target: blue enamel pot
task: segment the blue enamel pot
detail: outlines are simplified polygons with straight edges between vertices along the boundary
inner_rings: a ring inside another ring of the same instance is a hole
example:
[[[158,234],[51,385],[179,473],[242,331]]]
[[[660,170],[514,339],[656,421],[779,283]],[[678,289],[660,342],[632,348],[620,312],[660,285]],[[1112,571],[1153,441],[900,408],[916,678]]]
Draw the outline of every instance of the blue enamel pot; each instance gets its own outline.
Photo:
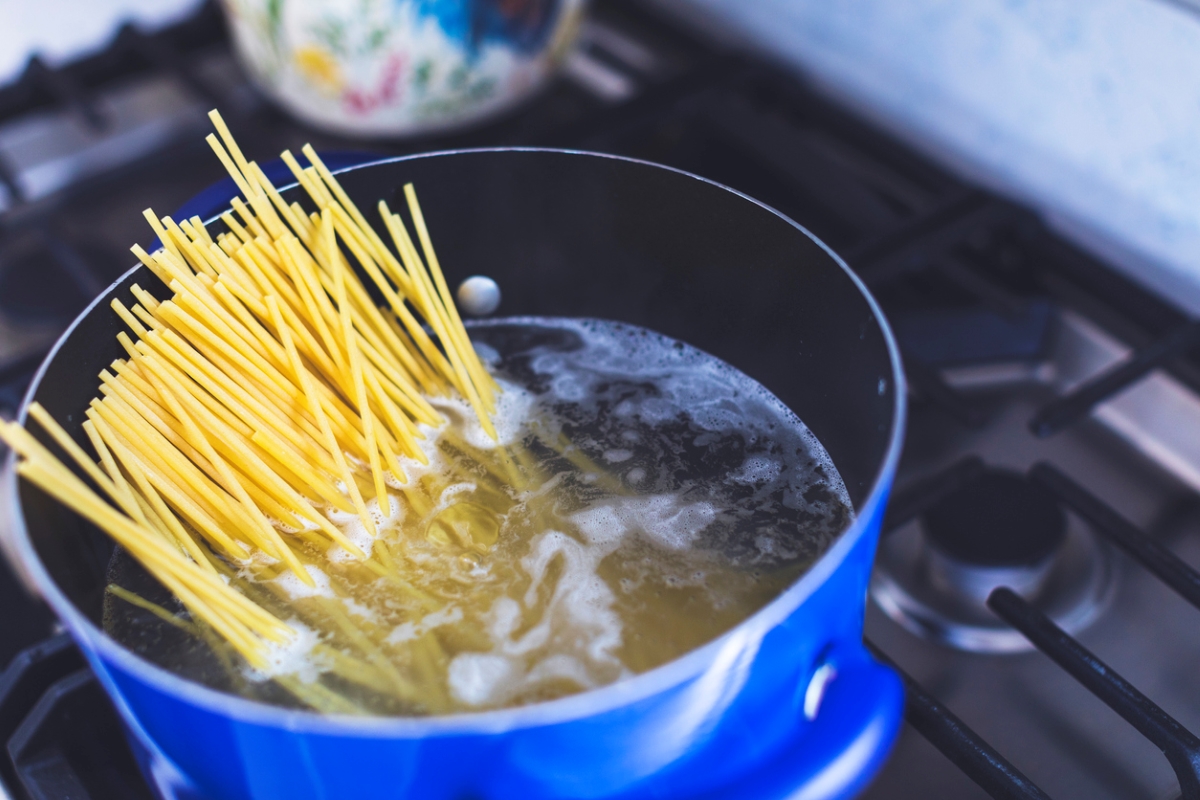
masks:
[[[101,604],[112,546],[106,536],[7,471],[16,547],[22,566],[75,638],[122,715],[147,776],[162,796],[229,800],[387,798],[526,800],[538,798],[844,798],[861,790],[883,761],[899,726],[903,692],[895,674],[873,661],[862,646],[863,605],[879,531],[903,436],[905,393],[898,349],[874,299],[841,260],[801,226],[737,191],[677,170],[625,158],[564,151],[509,149],[441,153],[365,164],[342,171],[344,188],[366,210],[382,198],[394,207],[404,182],[415,181],[451,285],[472,274],[490,275],[503,287],[502,314],[607,318],[651,328],[716,355],[763,384],[799,415],[831,454],[856,508],[856,518],[809,571],[754,615],[710,643],[656,669],[600,689],[526,707],[429,718],[360,718],[325,716],[260,704],[188,682],[121,647],[101,631]],[[97,372],[122,353],[115,337],[120,324],[108,303],[115,296],[131,304],[129,284],[157,285],[152,275],[138,266],[109,288],[63,335],[34,380],[26,402],[39,401],[81,442],[83,411],[97,391]],[[232,192],[216,190],[223,205]]]

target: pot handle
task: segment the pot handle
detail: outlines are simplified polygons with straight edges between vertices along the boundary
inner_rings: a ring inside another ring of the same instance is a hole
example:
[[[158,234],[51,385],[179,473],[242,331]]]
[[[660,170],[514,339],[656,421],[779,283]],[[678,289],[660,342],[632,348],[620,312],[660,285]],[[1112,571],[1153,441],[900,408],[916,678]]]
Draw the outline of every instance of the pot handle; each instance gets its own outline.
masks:
[[[816,668],[804,693],[803,713],[811,719],[796,738],[737,782],[737,796],[757,800],[837,800],[852,797],[864,789],[884,762],[899,729],[903,707],[903,685],[895,672],[875,661],[859,644],[855,651],[836,653]],[[728,787],[702,795],[694,800],[714,800],[728,797]]]

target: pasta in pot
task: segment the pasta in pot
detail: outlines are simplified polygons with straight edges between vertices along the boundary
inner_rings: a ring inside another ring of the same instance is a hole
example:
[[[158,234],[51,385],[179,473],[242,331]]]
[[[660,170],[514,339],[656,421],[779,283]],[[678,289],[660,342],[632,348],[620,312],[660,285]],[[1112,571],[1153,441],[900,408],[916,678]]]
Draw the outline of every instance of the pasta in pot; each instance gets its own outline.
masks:
[[[129,306],[115,298],[110,305],[127,328],[117,336],[127,355],[104,370],[82,427],[96,455],[90,456],[36,403],[28,411],[88,480],[84,480],[19,425],[5,423],[0,434],[21,455],[19,473],[102,528],[120,545],[111,565],[104,628],[120,642],[186,677],[261,700],[331,713],[435,714],[540,701],[592,688],[662,664],[734,626],[797,578],[849,522],[851,505],[833,464],[799,419],[754,381],[705,353],[646,330],[604,321],[534,319],[499,321],[466,329],[453,302],[413,185],[403,187],[409,221],[379,202],[386,243],[309,146],[307,167],[283,153],[311,206],[288,202],[241,152],[216,112],[210,144],[243,193],[222,217],[227,230],[213,238],[199,218],[177,221],[145,212],[164,247],[135,253],[172,293],[165,300],[134,284]]]

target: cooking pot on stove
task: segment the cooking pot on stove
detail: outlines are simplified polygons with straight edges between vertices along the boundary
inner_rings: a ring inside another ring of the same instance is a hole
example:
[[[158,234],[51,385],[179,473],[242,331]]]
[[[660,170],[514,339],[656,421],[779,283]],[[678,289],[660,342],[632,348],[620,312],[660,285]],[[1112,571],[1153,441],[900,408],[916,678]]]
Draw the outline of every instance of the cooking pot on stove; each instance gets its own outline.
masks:
[[[841,798],[856,794],[879,767],[898,729],[903,694],[897,677],[866,654],[861,639],[867,581],[902,438],[906,395],[896,345],[876,303],[844,263],[802,227],[742,194],[684,172],[630,159],[566,151],[506,149],[461,151],[379,161],[341,170],[340,180],[361,208],[372,208],[381,197],[395,207],[403,183],[415,181],[440,254],[452,286],[473,273],[490,276],[503,288],[503,314],[609,318],[653,329],[712,353],[763,384],[799,415],[829,451],[856,508],[855,521],[809,570],[769,604],[718,639],[656,669],[599,689],[526,707],[426,718],[368,718],[327,716],[264,705],[188,682],[124,649],[102,632],[100,616],[111,540],[34,487],[6,473],[17,557],[73,636],[118,707],[147,778],[165,798],[313,798]],[[97,372],[123,354],[115,336],[122,325],[108,303],[115,296],[130,304],[130,284],[156,285],[154,276],[139,265],[110,287],[64,333],[34,379],[25,402],[39,401],[82,443],[83,410],[97,391]],[[215,188],[186,212],[216,214],[233,194],[231,186]]]

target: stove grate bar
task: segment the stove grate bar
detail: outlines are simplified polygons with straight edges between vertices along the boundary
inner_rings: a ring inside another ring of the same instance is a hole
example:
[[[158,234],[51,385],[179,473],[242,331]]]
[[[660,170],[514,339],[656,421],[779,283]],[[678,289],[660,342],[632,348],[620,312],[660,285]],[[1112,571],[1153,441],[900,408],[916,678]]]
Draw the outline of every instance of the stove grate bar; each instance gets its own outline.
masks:
[[[171,75],[186,89],[198,99],[210,106],[233,109],[235,104],[227,103],[226,98],[192,69],[190,60],[181,56],[179,50],[170,46],[158,35],[147,34],[131,24],[126,24],[119,32],[116,43],[117,47],[139,55],[157,71]]]
[[[6,207],[18,205],[25,201],[25,195],[7,158],[0,155],[0,184],[8,195],[0,201],[0,207]]]
[[[1102,701],[1139,731],[1165,754],[1179,781],[1183,800],[1200,800],[1200,739],[1139,691],[1114,670],[1012,590],[1001,587],[992,592],[987,603],[991,609]]]
[[[696,118],[710,130],[731,140],[738,152],[747,154],[769,165],[772,172],[785,178],[803,194],[820,198],[823,206],[844,222],[856,229],[859,237],[873,230],[890,230],[900,225],[900,215],[854,175],[813,148],[801,127],[775,113],[758,109],[749,100],[730,93],[715,93]]]
[[[867,647],[877,659],[896,670],[904,680],[906,697],[905,720],[954,764],[996,800],[1051,800],[1047,794],[1001,755],[976,733],[871,643],[867,641]]]
[[[60,634],[19,652],[0,676],[0,741],[7,743],[21,725],[45,692],[57,681],[85,666],[85,662],[67,634]],[[0,792],[19,790],[20,785],[14,761],[3,757],[0,761]]]
[[[933,267],[946,279],[962,290],[973,296],[991,310],[1004,317],[1013,318],[1019,317],[1028,311],[1030,303],[985,275],[954,254],[945,254]]]
[[[910,388],[920,397],[939,406],[959,422],[968,428],[977,429],[986,422],[986,416],[979,407],[973,404],[959,392],[946,383],[938,371],[913,356],[903,354],[904,369]]]
[[[1162,545],[1153,539],[1054,466],[1041,461],[1030,470],[1030,477],[1051,491],[1090,524],[1098,532],[1114,543],[1194,606],[1200,609],[1200,573],[1193,569]]]
[[[131,78],[167,74],[173,76],[183,88],[209,102],[219,100],[233,111],[236,107],[199,76],[187,59],[223,42],[226,34],[215,2],[207,2],[194,14],[180,22],[151,34],[142,33],[131,26],[125,26],[108,46],[94,55],[89,55],[53,68],[36,56],[30,59],[23,73],[12,83],[0,87],[0,125],[27,118],[32,114],[62,110],[76,115],[90,131],[102,134],[109,125],[99,100],[104,92]],[[28,201],[12,165],[0,161],[0,184],[9,195],[0,206],[6,215],[26,205]]]
[[[68,108],[77,115],[94,133],[102,131],[108,126],[108,120],[100,111],[87,91],[74,77],[69,70],[49,67],[40,57],[35,55],[28,61],[22,81],[45,91],[56,105]]]
[[[1029,213],[977,190],[957,190],[923,213],[913,217],[890,231],[842,252],[844,258],[869,286],[878,287],[911,272],[926,269],[974,235],[1018,222]]]
[[[1097,405],[1124,390],[1153,370],[1180,356],[1200,343],[1200,319],[1182,325],[1132,354],[1129,358],[1041,408],[1030,421],[1029,426],[1034,434],[1042,438],[1052,435],[1085,416]]]
[[[983,472],[984,464],[979,456],[969,455],[934,474],[911,483],[895,493],[889,502],[881,533],[886,536],[909,522],[947,496],[979,476]]]

